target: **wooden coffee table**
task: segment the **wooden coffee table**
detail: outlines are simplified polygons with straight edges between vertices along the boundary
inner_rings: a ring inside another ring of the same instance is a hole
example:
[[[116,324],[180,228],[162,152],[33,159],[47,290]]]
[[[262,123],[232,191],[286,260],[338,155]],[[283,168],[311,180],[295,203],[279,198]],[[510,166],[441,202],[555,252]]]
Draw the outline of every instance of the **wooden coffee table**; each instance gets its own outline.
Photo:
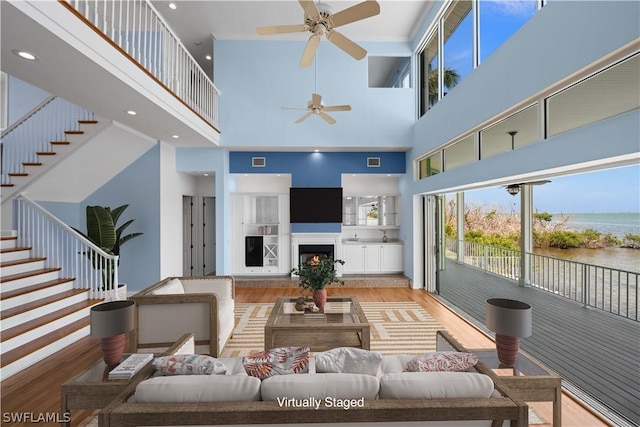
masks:
[[[281,347],[308,346],[311,351],[324,351],[339,347],[352,347],[370,350],[370,326],[356,298],[352,297],[329,297],[323,313],[307,313],[295,310],[296,298],[278,298],[265,326],[265,349]]]

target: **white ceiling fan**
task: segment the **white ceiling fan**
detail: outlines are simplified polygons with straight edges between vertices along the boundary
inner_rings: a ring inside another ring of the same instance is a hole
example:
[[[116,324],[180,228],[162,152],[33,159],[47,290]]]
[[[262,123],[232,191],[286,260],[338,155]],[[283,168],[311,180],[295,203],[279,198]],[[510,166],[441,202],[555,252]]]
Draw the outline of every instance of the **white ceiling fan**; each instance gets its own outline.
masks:
[[[298,0],[304,11],[304,24],[279,26],[258,27],[256,32],[260,35],[272,35],[277,34],[310,31],[312,34],[307,43],[299,65],[306,68],[311,64],[322,35],[326,35],[328,40],[357,60],[363,59],[366,55],[367,51],[342,34],[334,30],[335,28],[380,14],[380,7],[376,0],[367,0],[334,14],[328,5],[310,0]]]
[[[325,112],[346,111],[350,111],[352,106],[348,105],[324,106],[322,102],[322,95],[313,92],[312,99],[307,104],[307,108],[289,107],[282,107],[286,109],[309,110],[306,114],[299,118],[295,123],[300,123],[315,114],[318,115],[328,123],[333,125],[337,121]]]

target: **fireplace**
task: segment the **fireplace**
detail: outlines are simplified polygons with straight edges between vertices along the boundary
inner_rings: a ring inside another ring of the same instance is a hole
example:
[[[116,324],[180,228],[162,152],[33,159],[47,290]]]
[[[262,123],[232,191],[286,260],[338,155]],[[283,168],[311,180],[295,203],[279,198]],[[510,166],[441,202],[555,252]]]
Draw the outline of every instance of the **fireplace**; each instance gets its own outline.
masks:
[[[334,253],[334,244],[300,244],[298,247],[298,254],[299,264],[305,263],[316,256],[326,256],[331,258],[335,258]]]

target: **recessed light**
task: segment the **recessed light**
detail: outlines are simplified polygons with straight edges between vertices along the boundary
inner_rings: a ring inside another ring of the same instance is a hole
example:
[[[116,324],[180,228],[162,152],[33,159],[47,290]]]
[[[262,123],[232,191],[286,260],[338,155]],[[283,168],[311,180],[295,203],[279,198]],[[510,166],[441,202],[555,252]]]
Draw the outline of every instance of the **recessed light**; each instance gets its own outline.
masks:
[[[179,139],[179,135],[175,134],[171,136],[173,137],[171,138],[175,139]]]
[[[27,51],[17,50],[12,50],[13,53],[21,57],[21,58],[33,61],[38,60],[37,56],[32,53]]]
[[[202,175],[206,177],[210,175],[208,173],[204,173],[204,174]]]
[[[314,149],[314,153],[315,152],[317,153],[321,151],[318,149]]]
[[[168,7],[173,10],[176,10],[177,8],[176,4],[172,2],[173,3],[169,3]]]
[[[125,112],[129,115],[136,115],[137,113],[136,111],[132,110],[126,110]]]
[[[205,56],[206,60],[212,60],[212,59],[211,55],[207,55]]]

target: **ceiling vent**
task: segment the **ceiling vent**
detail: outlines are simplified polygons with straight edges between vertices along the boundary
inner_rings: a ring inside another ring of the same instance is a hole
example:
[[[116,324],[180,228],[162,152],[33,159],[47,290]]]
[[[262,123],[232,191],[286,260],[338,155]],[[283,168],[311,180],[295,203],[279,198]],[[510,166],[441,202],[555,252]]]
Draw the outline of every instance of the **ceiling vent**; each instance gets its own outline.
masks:
[[[252,157],[252,167],[265,167],[266,165],[266,158],[264,157]]]
[[[380,158],[378,157],[368,157],[367,160],[367,167],[380,167]]]

